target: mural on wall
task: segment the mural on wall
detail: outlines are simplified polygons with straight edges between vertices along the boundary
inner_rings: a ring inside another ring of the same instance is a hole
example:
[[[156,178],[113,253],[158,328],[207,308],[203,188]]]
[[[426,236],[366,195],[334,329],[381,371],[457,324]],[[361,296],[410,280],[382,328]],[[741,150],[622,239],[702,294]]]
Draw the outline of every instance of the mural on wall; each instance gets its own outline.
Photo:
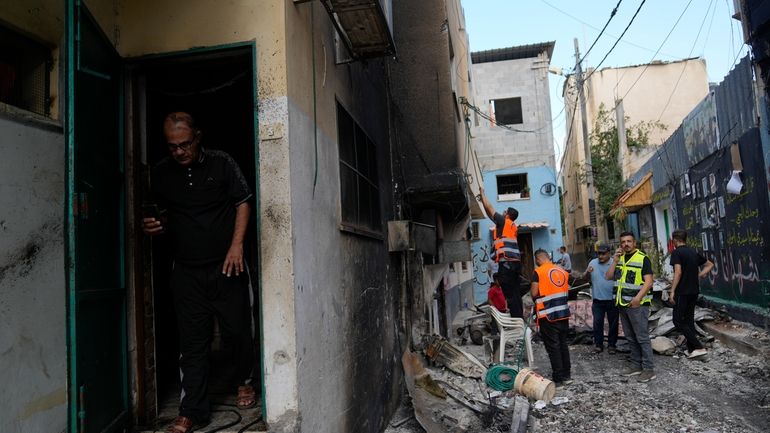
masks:
[[[700,282],[703,294],[727,300],[767,307],[770,297],[770,246],[766,240],[770,234],[770,226],[762,223],[762,215],[770,214],[766,188],[760,188],[765,182],[764,165],[762,159],[743,157],[743,187],[738,195],[726,192],[726,185],[732,172],[732,162],[730,153],[723,149],[718,151],[691,168],[688,174],[693,186],[699,185],[697,197],[682,195],[682,188],[677,188],[678,202],[678,220],[681,227],[688,231],[688,244],[706,255],[715,265],[707,279]],[[742,136],[739,143],[740,153],[745,156],[753,155],[760,144],[758,130],[752,129]]]
[[[716,151],[718,146],[718,131],[715,99],[712,91],[701,103],[697,105],[683,121],[684,142],[688,158],[691,166],[696,164]],[[700,179],[690,179],[694,182],[704,182]],[[702,186],[708,186],[708,179]],[[700,188],[699,184],[694,184],[695,188]],[[698,192],[705,192],[704,189]]]

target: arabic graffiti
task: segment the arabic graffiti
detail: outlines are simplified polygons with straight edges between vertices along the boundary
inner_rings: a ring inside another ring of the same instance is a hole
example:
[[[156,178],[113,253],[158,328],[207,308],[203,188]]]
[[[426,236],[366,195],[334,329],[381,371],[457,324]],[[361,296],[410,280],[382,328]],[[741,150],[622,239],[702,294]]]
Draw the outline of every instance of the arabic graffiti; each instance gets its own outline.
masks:
[[[490,284],[491,280],[489,273],[489,263],[491,259],[491,255],[490,253],[491,247],[485,244],[480,247],[479,250],[473,253],[474,282],[479,285],[486,285]]]

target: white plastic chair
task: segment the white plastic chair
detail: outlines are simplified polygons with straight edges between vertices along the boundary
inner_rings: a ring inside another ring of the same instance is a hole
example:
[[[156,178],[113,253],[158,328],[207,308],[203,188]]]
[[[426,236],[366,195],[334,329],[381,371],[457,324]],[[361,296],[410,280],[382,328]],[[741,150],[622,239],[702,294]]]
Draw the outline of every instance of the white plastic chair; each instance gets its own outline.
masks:
[[[532,346],[531,341],[532,337],[532,333],[530,328],[526,326],[525,321],[521,318],[512,318],[506,313],[501,312],[491,305],[480,307],[488,312],[497,323],[500,334],[499,362],[503,363],[505,354],[505,346],[510,343],[515,345],[517,341],[524,339],[528,365],[530,367],[534,366]]]

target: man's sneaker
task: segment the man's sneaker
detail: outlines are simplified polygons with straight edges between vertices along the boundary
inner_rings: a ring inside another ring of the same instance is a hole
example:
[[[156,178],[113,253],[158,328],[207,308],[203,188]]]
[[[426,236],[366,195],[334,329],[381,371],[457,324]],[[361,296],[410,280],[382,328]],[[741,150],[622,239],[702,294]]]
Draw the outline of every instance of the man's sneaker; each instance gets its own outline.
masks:
[[[615,347],[608,347],[608,354],[612,355],[616,354],[617,351]]]
[[[643,370],[637,379],[638,382],[642,383],[646,383],[656,378],[656,373],[652,370]]]
[[[595,353],[599,353],[603,352],[603,347],[596,346],[593,348],[593,352]]]
[[[701,357],[706,355],[708,351],[704,348],[700,348],[702,349],[697,349],[692,351],[687,354],[688,359],[692,359]]]
[[[641,368],[635,367],[630,367],[621,372],[621,376],[628,377],[636,376],[641,374],[642,372]]]

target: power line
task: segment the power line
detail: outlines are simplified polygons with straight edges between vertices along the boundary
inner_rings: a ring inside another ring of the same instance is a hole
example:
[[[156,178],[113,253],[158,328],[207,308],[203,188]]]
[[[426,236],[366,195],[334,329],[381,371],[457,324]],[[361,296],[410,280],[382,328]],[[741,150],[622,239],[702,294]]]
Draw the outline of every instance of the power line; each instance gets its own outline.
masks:
[[[612,20],[615,16],[622,1],[623,0],[619,0],[618,2],[611,12],[610,16],[604,26],[600,31],[596,38],[595,38],[593,42],[586,52],[578,62],[578,63],[582,63],[586,59],[588,55],[594,47]]]
[[[655,57],[665,44],[670,36],[673,32],[677,26],[683,16],[691,4],[693,0],[689,0],[687,4],[682,12],[679,16],[674,24],[656,51],[653,55],[650,61],[646,64],[644,68],[637,78],[620,100],[623,100],[630,92],[635,86],[644,74],[652,62],[654,61]],[[617,87],[622,80],[623,76],[619,80],[615,87]]]
[[[687,68],[688,62],[684,61],[682,64],[682,69],[674,86],[666,102],[657,119],[659,122],[664,113],[669,105],[678,86]],[[693,42],[691,49],[687,57],[691,57],[694,50],[696,46],[702,30],[708,17],[711,8],[714,4],[714,0],[711,0],[702,21],[695,39]]]
[[[642,0],[642,1],[634,14],[626,27],[613,45],[608,51],[599,63],[582,81],[584,82],[594,74],[598,70],[601,65],[618,44],[630,27],[639,13],[643,5],[645,4],[646,0]]]
[[[572,19],[588,27],[597,31],[600,31],[600,29],[589,23],[559,8],[549,2],[545,0],[540,0],[544,3],[555,10]],[[627,40],[622,40],[622,42],[626,44],[649,52],[653,52],[654,50],[632,42]],[[681,57],[670,54],[661,52],[664,55],[673,59],[678,59]],[[614,34],[606,33],[610,37],[617,38]]]

